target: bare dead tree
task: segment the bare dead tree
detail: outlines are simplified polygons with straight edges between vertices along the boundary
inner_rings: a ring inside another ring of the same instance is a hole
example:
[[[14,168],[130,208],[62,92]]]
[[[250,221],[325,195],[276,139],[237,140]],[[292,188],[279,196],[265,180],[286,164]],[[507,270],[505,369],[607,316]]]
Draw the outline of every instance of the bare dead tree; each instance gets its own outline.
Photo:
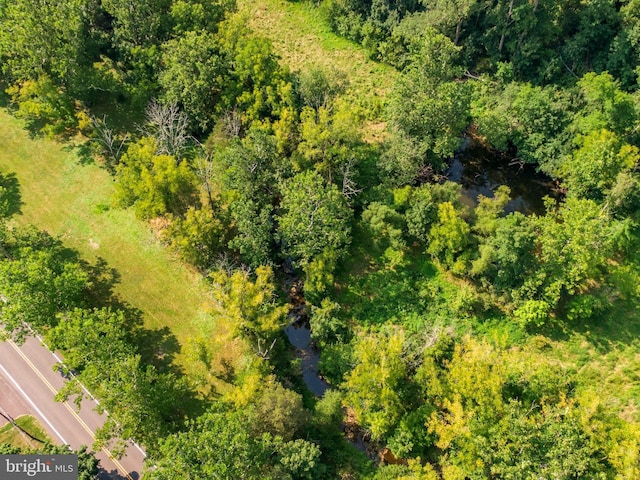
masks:
[[[129,139],[129,134],[122,135],[115,133],[113,129],[109,128],[106,122],[106,116],[104,116],[100,119],[92,116],[91,121],[95,134],[95,138],[101,146],[103,151],[103,156],[105,157],[108,168],[113,169],[119,162],[125,146]]]
[[[216,204],[214,200],[213,189],[213,180],[215,172],[213,157],[213,152],[205,149],[203,145],[199,144],[202,148],[203,155],[197,158],[195,164],[195,172],[197,176],[201,181],[205,189],[212,213],[215,217],[216,211]]]
[[[152,99],[147,108],[146,113],[146,123],[141,129],[142,133],[147,136],[151,136],[156,140],[158,153],[171,155],[179,162],[184,152],[188,148],[189,143],[192,139],[188,129],[188,118],[186,114],[180,110],[176,102],[172,102],[168,104],[162,104]]]
[[[267,342],[263,347],[262,344],[262,339],[257,339],[257,346],[254,346],[253,348],[255,352],[259,357],[263,359],[268,360],[271,352],[275,345],[277,339],[274,339],[269,346]]]
[[[356,183],[353,179],[354,172],[352,171],[353,163],[353,159],[349,159],[349,160],[344,166],[342,172],[342,194],[348,199],[352,198],[362,191],[362,189],[358,189]]]
[[[238,113],[235,108],[227,111],[222,115],[221,121],[224,135],[228,138],[237,138],[240,134],[242,130],[242,121],[241,117]]]

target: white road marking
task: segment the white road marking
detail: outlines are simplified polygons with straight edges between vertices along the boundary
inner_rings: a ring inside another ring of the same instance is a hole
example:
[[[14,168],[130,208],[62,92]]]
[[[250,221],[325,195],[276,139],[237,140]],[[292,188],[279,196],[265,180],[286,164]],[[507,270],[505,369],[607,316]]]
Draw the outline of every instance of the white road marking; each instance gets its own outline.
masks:
[[[48,419],[40,410],[26,393],[4,367],[1,363],[0,368],[9,379],[25,398],[31,405],[38,414],[47,424],[52,430],[59,438],[64,445],[68,445],[68,443],[51,423]]]

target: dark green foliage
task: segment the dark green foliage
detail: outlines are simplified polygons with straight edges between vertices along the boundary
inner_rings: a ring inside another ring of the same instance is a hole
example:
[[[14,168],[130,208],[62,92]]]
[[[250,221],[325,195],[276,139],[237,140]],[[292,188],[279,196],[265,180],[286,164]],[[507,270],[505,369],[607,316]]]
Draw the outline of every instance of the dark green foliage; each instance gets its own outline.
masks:
[[[334,70],[324,70],[317,67],[314,67],[302,72],[299,77],[298,91],[301,98],[305,105],[311,107],[317,112],[322,107],[329,107],[335,98],[346,90],[348,83],[345,73]]]
[[[417,51],[397,84],[390,103],[391,128],[393,134],[392,147],[381,165],[398,184],[412,183],[416,178],[424,174],[424,169],[429,168],[440,170],[444,159],[452,155],[460,144],[460,136],[468,125],[470,93],[466,83],[454,81],[462,72],[457,63],[459,50],[443,35],[430,31],[425,36]]]
[[[350,218],[352,214],[344,198],[333,184],[328,184],[317,174],[313,172],[307,172],[296,175],[282,186],[281,214],[278,218],[279,225],[278,234],[283,243],[283,251],[304,265],[316,256],[327,250],[341,251],[350,241]]]
[[[256,402],[254,408],[255,420],[252,427],[255,436],[259,437],[266,433],[274,437],[280,437],[286,442],[291,441],[302,433],[308,420],[308,413],[303,408],[301,395],[285,388],[277,382],[264,388]]]
[[[0,444],[0,454],[7,455],[23,454],[23,455],[46,454],[73,454],[78,455],[78,471],[76,472],[78,480],[94,480],[98,475],[100,471],[99,466],[99,461],[92,452],[87,451],[87,447],[83,446],[77,450],[71,450],[66,446],[60,446],[49,443],[47,443],[36,449],[27,449],[21,450],[16,447],[12,447],[8,444]]]
[[[37,329],[50,327],[56,325],[56,314],[83,305],[89,284],[89,276],[84,266],[71,256],[59,242],[44,234],[36,234],[30,238],[30,234],[14,230],[8,232],[1,245],[3,256],[0,260],[0,294],[2,298],[0,306],[4,327],[11,335],[20,338],[27,332],[28,325]],[[38,242],[31,242],[32,238]]]
[[[222,82],[227,73],[228,67],[221,54],[219,43],[212,33],[188,31],[183,35],[167,42],[163,47],[162,61],[165,67],[159,74],[158,81],[164,92],[163,98],[169,102],[176,102],[184,109],[190,120],[192,127],[204,132],[212,127],[217,106],[223,86]]]
[[[188,425],[188,431],[170,436],[161,442],[158,459],[154,463],[155,468],[144,474],[153,480],[184,480],[208,478],[216,478],[232,480],[241,479],[273,479],[310,480],[323,478],[324,467],[320,462],[320,450],[315,444],[299,439],[288,442],[267,433],[257,436],[253,434],[245,412],[225,410],[221,405],[216,407]]]
[[[59,390],[58,399],[67,401],[71,395],[79,395],[74,399],[78,404],[86,394],[82,387],[86,386],[100,401],[99,410],[109,412],[106,422],[96,433],[96,444],[101,447],[115,438],[119,439],[117,445],[111,447],[117,454],[126,444],[124,439],[132,438],[143,443],[149,448],[153,448],[157,441],[183,420],[180,410],[181,404],[189,395],[184,379],[178,379],[174,375],[160,372],[153,366],[144,364],[132,340],[131,320],[123,312],[106,309],[84,310],[77,309],[59,316],[58,324],[48,333],[49,347],[65,351],[65,366],[78,373]]]

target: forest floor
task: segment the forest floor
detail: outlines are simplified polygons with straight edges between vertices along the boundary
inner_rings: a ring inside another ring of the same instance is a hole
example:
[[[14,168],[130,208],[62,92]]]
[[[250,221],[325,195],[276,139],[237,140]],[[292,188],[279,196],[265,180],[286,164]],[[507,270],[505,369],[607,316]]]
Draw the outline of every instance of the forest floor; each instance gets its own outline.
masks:
[[[21,122],[13,117],[5,110],[0,109],[0,169],[6,175],[15,174],[21,195],[19,214],[14,217],[19,224],[35,226],[60,239],[64,245],[78,251],[83,260],[98,266],[120,301],[142,312],[146,329],[163,331],[165,342],[162,348],[175,356],[178,365],[186,366],[186,355],[179,351],[191,338],[224,336],[224,325],[215,326],[207,315],[208,295],[201,275],[185,266],[160,242],[147,224],[135,218],[133,211],[111,207],[113,182],[107,171],[97,165],[82,146],[75,147],[41,138],[31,138]],[[234,348],[226,348],[225,352],[233,352]]]

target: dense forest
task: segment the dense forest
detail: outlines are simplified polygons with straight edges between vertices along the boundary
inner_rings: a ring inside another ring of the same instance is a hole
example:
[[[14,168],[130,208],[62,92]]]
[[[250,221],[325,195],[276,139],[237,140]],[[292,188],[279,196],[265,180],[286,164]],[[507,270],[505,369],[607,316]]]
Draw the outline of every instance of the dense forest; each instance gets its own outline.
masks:
[[[269,8],[307,12],[386,70],[390,85],[372,102],[352,70],[283,61],[263,32],[250,29],[252,9],[230,0],[57,0],[0,0],[0,64],[4,106],[34,134],[73,146],[110,173],[114,188],[111,209],[132,209],[170,250],[207,282],[208,321],[229,333],[229,348],[239,352],[232,364],[216,361],[211,339],[194,330],[193,341],[181,346],[190,365],[180,364],[158,346],[158,332],[143,327],[144,313],[119,299],[109,286],[107,266],[88,262],[60,238],[17,222],[19,183],[12,171],[0,172],[0,312],[5,330],[18,341],[33,328],[64,354],[67,366],[76,373],[60,396],[82,395],[81,381],[110,413],[97,445],[134,438],[148,449],[150,480],[189,479],[635,479],[640,478],[640,99],[640,4],[635,0],[432,0],[366,0],[267,1]],[[510,185],[497,185],[491,194],[464,201],[462,184],[450,180],[450,164],[471,144],[486,152],[494,169],[533,169],[551,185],[539,211],[507,207],[513,196]],[[309,326],[326,391],[314,396],[303,380],[303,364],[284,332],[292,322]]]

